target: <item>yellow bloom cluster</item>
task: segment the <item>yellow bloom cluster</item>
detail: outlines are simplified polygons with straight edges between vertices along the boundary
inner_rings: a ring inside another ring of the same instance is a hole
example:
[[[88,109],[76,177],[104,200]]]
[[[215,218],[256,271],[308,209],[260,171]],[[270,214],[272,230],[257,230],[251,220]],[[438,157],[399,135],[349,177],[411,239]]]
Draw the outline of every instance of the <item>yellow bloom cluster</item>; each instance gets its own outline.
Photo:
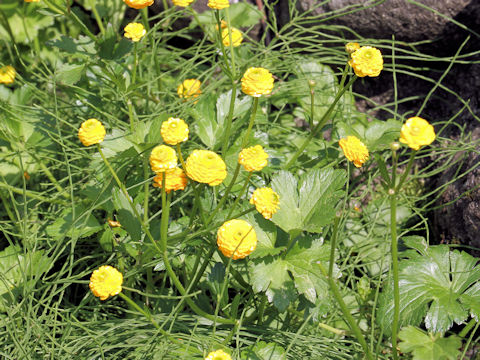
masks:
[[[185,168],[188,177],[200,183],[206,183],[213,187],[223,182],[227,174],[226,165],[222,158],[217,154],[208,150],[194,150],[189,156],[186,161]]]
[[[197,98],[202,92],[200,88],[201,84],[201,82],[197,79],[187,79],[182,82],[184,83],[179,85],[177,89],[177,93],[180,98],[184,98],[187,99],[191,97]]]
[[[186,7],[192,3],[194,1],[192,0],[172,0],[172,2],[175,6]]]
[[[150,164],[153,172],[158,173],[164,172],[177,166],[177,157],[176,153],[174,149],[168,146],[164,145],[159,145],[154,148],[150,156]]]
[[[154,3],[154,0],[123,0],[125,4],[132,8],[138,9],[142,9],[151,5]]]
[[[15,70],[12,66],[8,65],[7,66],[1,67],[0,70],[0,85],[1,83],[6,84],[12,84],[14,81],[16,75],[16,71]]]
[[[415,150],[419,150],[423,146],[429,145],[434,141],[436,137],[434,129],[432,125],[428,123],[425,119],[415,116],[416,117],[409,118],[403,125],[401,129],[400,138],[400,142],[407,144],[411,148]]]
[[[236,28],[232,27],[231,27],[232,47],[236,47],[240,46],[243,40],[243,35],[241,31]],[[222,37],[223,43],[226,47],[230,46],[230,38],[228,28],[223,28],[222,33]]]
[[[241,80],[242,86],[242,91],[246,94],[255,97],[259,97],[262,95],[270,94],[273,89],[274,80],[272,75],[267,69],[261,68],[252,67],[247,69],[243,76]]]
[[[84,146],[88,146],[100,143],[103,141],[106,134],[106,131],[103,125],[99,120],[93,118],[87,120],[82,123],[80,128],[78,132],[78,136],[80,140]]]
[[[272,189],[268,187],[259,188],[254,191],[250,200],[250,203],[255,206],[258,212],[262,214],[265,219],[271,219],[274,213],[276,213],[279,208],[280,199],[278,194]]]
[[[224,256],[231,258],[234,260],[243,259],[256,249],[257,239],[255,231],[249,223],[243,220],[237,219],[226,221],[218,230],[217,235],[217,245]]]
[[[345,138],[340,139],[339,144],[348,160],[353,162],[356,167],[360,167],[367,161],[369,157],[369,153],[367,148],[357,137],[353,136],[348,136]]]
[[[189,135],[189,129],[187,125],[183,119],[170,117],[167,121],[163,122],[161,126],[161,135],[165,143],[171,145],[176,145],[187,140]]]
[[[130,38],[133,42],[138,42],[146,33],[146,31],[143,25],[139,23],[130,23],[126,25],[124,29],[125,33],[124,35],[126,38]]]
[[[119,294],[122,290],[123,276],[118,270],[111,266],[107,265],[104,265],[97,269],[93,272],[90,278],[89,287],[93,294],[95,296],[100,298],[100,300],[106,300],[109,296],[113,296]]]
[[[268,155],[263,149],[262,145],[258,145],[243,149],[239,154],[238,160],[239,164],[243,165],[246,171],[252,172],[253,171],[259,171],[263,169],[267,165],[268,161]]]
[[[364,46],[351,53],[351,59],[348,63],[353,69],[356,75],[360,77],[371,76],[369,77],[374,77],[378,76],[383,68],[383,58],[381,52],[377,49],[373,47],[368,46]]]
[[[155,187],[162,188],[162,184],[164,173],[166,177],[165,180],[165,192],[168,193],[173,190],[173,191],[180,190],[184,190],[187,185],[188,180],[184,172],[181,168],[175,167],[175,168],[159,173],[154,177],[154,181],[153,186]]]
[[[229,7],[230,5],[228,0],[208,0],[208,4],[207,2],[208,7],[209,7],[213,9],[220,10]]]
[[[207,360],[232,360],[231,356],[227,353],[222,350],[215,350],[217,351],[210,352],[206,358],[204,359]]]
[[[23,0],[26,2],[30,2],[28,3],[33,2],[38,2],[41,0]]]

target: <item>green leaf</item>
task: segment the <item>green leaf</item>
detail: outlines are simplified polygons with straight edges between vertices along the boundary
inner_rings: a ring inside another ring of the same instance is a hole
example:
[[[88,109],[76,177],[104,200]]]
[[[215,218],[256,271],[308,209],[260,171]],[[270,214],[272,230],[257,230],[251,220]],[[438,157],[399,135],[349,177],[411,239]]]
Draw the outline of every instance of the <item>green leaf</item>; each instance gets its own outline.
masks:
[[[133,241],[139,241],[141,237],[141,224],[139,220],[135,217],[134,212],[128,200],[125,195],[121,190],[116,187],[112,188],[112,196],[114,205],[117,212],[117,217],[122,226],[130,235]]]
[[[398,335],[400,340],[399,347],[402,352],[408,353],[412,353],[414,360],[457,360],[460,354],[459,349],[462,345],[461,339],[454,335],[446,338],[425,333],[424,331],[412,326],[408,326],[400,331]]]
[[[95,44],[94,41],[86,36],[80,35],[77,39],[73,39],[69,37],[62,35],[59,39],[51,41],[47,41],[46,45],[56,47],[65,52],[78,55],[90,57],[92,55],[96,54]]]
[[[252,225],[256,233],[258,242],[255,251],[248,257],[252,259],[271,255],[276,255],[282,251],[286,250],[286,247],[284,246],[275,247],[276,240],[277,236],[277,228],[271,221],[267,220],[261,216],[258,212],[254,214],[250,213],[242,217],[242,218]]]
[[[271,184],[273,189],[279,194],[280,200],[280,209],[272,216],[272,221],[285,231],[295,235],[302,231],[317,232],[321,232],[323,227],[331,223],[335,215],[335,208],[338,201],[342,194],[341,189],[346,181],[346,174],[344,170],[322,169],[309,170],[301,176],[299,184],[293,175],[286,171],[281,171],[273,177]]]
[[[66,237],[77,238],[82,238],[87,237],[103,229],[102,227],[94,216],[92,215],[90,210],[86,210],[83,206],[77,205],[75,208],[75,218],[71,208],[65,209],[60,217],[52,224],[46,227],[47,234],[56,240]]]
[[[401,261],[399,273],[400,295],[400,322],[404,325],[418,325],[423,316],[425,316],[425,325],[428,330],[434,333],[444,333],[451,328],[454,322],[460,324],[466,320],[470,314],[478,318],[479,314],[479,306],[474,302],[480,300],[480,266],[476,265],[477,259],[464,252],[452,251],[445,244],[431,247],[421,253],[413,252],[408,252],[409,258]],[[390,334],[393,317],[393,306],[392,281],[382,295],[380,300],[379,319],[386,332]],[[419,242],[415,242],[416,248]]]
[[[35,38],[39,36],[39,31],[42,29],[48,28],[52,26],[54,22],[54,18],[52,17],[45,16],[37,12],[38,7],[33,4],[27,4],[35,6],[27,6],[23,9],[18,5],[18,1],[16,1],[17,7],[16,12],[12,14],[7,18],[10,28],[17,43],[32,43]],[[0,38],[5,39],[10,39],[9,35],[6,29],[2,26],[0,26]],[[2,0],[3,3],[6,0]]]
[[[273,342],[267,343],[263,341],[259,341],[254,345],[242,351],[241,355],[241,359],[250,360],[286,360],[286,355],[285,350],[279,345]]]
[[[192,116],[194,116],[196,120],[195,125],[195,132],[199,137],[202,142],[210,149],[213,149],[217,142],[220,142],[219,136],[217,136],[218,130],[215,113],[215,97],[211,94],[207,94],[209,95],[204,96],[199,100],[194,109],[192,109]]]
[[[85,64],[77,65],[64,64],[57,72],[57,79],[61,82],[67,85],[72,85],[78,82],[84,72],[85,68]]]

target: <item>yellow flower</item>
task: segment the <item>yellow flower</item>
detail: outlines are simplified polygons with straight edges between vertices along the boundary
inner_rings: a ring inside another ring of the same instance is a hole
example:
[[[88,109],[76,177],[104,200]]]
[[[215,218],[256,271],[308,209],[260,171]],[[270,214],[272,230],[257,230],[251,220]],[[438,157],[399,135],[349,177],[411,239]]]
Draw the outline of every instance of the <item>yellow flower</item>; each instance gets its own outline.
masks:
[[[173,190],[173,191],[180,190],[184,190],[187,184],[188,180],[184,172],[181,168],[175,167],[175,168],[165,171],[165,173],[159,173],[154,177],[154,181],[153,186],[155,187],[162,188],[163,174],[166,174],[165,185],[165,192],[168,193]]]
[[[241,80],[242,84],[242,91],[246,94],[251,96],[258,97],[271,93],[273,86],[274,81],[273,76],[267,69],[251,67],[252,68],[247,69],[243,76]]]
[[[41,0],[23,0],[26,2],[30,2],[28,3],[33,2],[38,2]]]
[[[355,74],[360,77],[371,76],[369,77],[374,77],[378,76],[383,68],[383,60],[381,52],[377,49],[373,47],[367,46],[363,46],[351,54],[351,59],[348,63],[354,70]]]
[[[357,50],[360,49],[360,45],[358,43],[354,42],[350,42],[345,45],[345,49],[348,54],[351,54]]]
[[[204,359],[207,360],[232,360],[231,356],[222,350],[215,350],[217,351],[210,352],[206,358]]]
[[[177,158],[176,153],[174,149],[168,146],[164,145],[159,145],[154,148],[150,156],[150,164],[152,169],[155,173],[159,173],[164,172],[177,166]]]
[[[423,146],[431,144],[435,139],[436,136],[432,125],[428,123],[425,119],[415,116],[416,117],[409,118],[403,125],[401,129],[400,138],[400,142],[407,144],[411,148],[415,150],[419,150]]]
[[[228,25],[226,21],[222,20],[221,21],[221,28],[222,30],[228,27]],[[218,31],[218,23],[216,26],[216,30]]]
[[[278,194],[269,187],[265,187],[263,188],[259,188],[254,191],[250,200],[251,204],[255,205],[257,211],[261,213],[265,219],[270,219],[277,211],[279,207],[280,199]]]
[[[161,126],[161,135],[164,142],[170,145],[176,145],[187,140],[189,135],[189,129],[187,125],[183,119],[170,117],[167,121],[163,122]]]
[[[179,85],[177,89],[177,93],[180,98],[184,98],[187,99],[191,97],[197,98],[202,92],[200,88],[201,84],[200,80],[194,79],[186,79],[183,83]]]
[[[15,70],[12,66],[8,65],[7,66],[1,67],[0,70],[0,83],[7,84],[12,84],[14,81],[16,75],[16,71]]]
[[[339,144],[343,151],[347,159],[353,162],[356,167],[360,167],[367,161],[369,157],[369,153],[367,148],[357,137],[353,136],[348,136],[345,138],[340,139]]]
[[[138,9],[142,9],[151,5],[154,3],[154,0],[123,0],[125,4],[132,8]]]
[[[122,290],[123,276],[118,270],[111,266],[107,265],[103,265],[98,269],[94,271],[91,276],[89,285],[90,289],[95,296],[100,298],[100,300],[106,300],[109,296],[113,296],[119,294]]]
[[[213,187],[223,182],[227,174],[225,162],[223,160],[220,156],[213,152],[208,150],[194,150],[189,156],[186,161],[185,168],[188,177],[200,183],[206,183]]]
[[[93,118],[87,120],[82,123],[80,128],[78,132],[78,136],[80,140],[84,146],[88,146],[100,143],[103,141],[106,134],[106,131],[103,125],[99,120]]]
[[[235,47],[240,46],[243,40],[243,35],[241,31],[237,29],[232,27],[231,29],[232,39],[232,46]],[[230,39],[229,35],[228,28],[226,28],[222,30],[222,35],[223,43],[226,47],[230,46]]]
[[[211,9],[221,10],[221,9],[229,7],[230,5],[228,0],[208,0],[208,4],[207,2],[208,7],[213,8]]]
[[[257,239],[255,231],[249,223],[243,220],[238,219],[234,219],[224,223],[218,230],[217,235],[217,245],[224,256],[231,258],[234,260],[243,259],[256,249]]]
[[[172,3],[177,6],[186,7],[195,0],[172,0]]]
[[[243,149],[239,154],[238,160],[239,164],[243,165],[246,171],[252,172],[253,171],[259,171],[263,169],[267,165],[268,161],[268,155],[263,149],[262,145],[258,145]]]
[[[143,25],[139,23],[130,23],[126,25],[124,29],[125,33],[124,35],[126,38],[130,38],[133,42],[138,42],[146,33],[146,31]]]

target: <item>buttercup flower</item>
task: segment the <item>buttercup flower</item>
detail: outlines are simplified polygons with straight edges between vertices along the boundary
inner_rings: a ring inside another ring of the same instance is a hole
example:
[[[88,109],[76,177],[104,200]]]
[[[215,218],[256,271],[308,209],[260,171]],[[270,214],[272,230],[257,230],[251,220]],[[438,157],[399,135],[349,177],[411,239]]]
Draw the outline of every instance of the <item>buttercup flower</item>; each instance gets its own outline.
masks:
[[[41,0],[23,0],[26,2],[38,2]]]
[[[378,76],[383,68],[383,58],[381,52],[377,49],[373,47],[367,46],[363,46],[358,49],[351,54],[351,59],[348,63],[354,70],[355,74],[360,77],[371,76],[369,77],[374,77]]]
[[[217,351],[210,352],[206,358],[204,359],[207,360],[232,360],[231,356],[222,350],[215,350]]]
[[[176,145],[187,140],[189,135],[189,129],[187,125],[183,119],[170,117],[168,120],[163,122],[161,126],[161,135],[164,142],[170,145]]]
[[[168,146],[164,145],[159,145],[154,148],[150,156],[150,164],[152,169],[155,173],[159,173],[164,172],[177,166],[177,157],[176,153],[174,149]]]
[[[119,294],[122,290],[123,276],[118,270],[111,266],[107,265],[103,265],[98,269],[93,272],[90,278],[89,288],[95,296],[100,298],[100,300],[106,300],[109,296],[113,296]]]
[[[259,171],[263,169],[267,165],[268,161],[268,155],[263,149],[262,145],[258,145],[244,149],[239,153],[238,162],[244,166],[245,170],[250,172],[255,171]]]
[[[12,84],[14,81],[16,75],[16,71],[15,70],[12,66],[8,65],[7,66],[1,67],[0,70],[0,83],[7,84]]]
[[[401,129],[399,141],[406,144],[411,148],[415,150],[419,150],[423,146],[431,144],[435,139],[436,136],[432,125],[428,123],[425,119],[415,116],[416,117],[409,118],[403,125]]]
[[[243,76],[241,80],[242,86],[242,90],[245,94],[256,97],[260,97],[262,95],[270,94],[273,88],[274,81],[273,76],[267,69],[261,68],[252,67],[247,69]]]
[[[226,21],[222,20],[221,21],[221,28],[222,30],[228,27],[228,25]],[[218,31],[218,23],[216,26],[216,30]]]
[[[80,140],[84,146],[88,146],[100,143],[103,141],[106,134],[106,131],[103,125],[99,120],[93,118],[87,120],[82,123],[80,128],[78,132],[78,136]]]
[[[218,230],[217,235],[217,245],[224,256],[231,258],[234,260],[243,259],[256,249],[257,239],[255,231],[249,223],[243,220],[238,219],[234,219],[224,223]]]
[[[180,190],[184,190],[188,182],[188,180],[184,172],[181,168],[175,167],[175,168],[168,170],[163,173],[159,173],[154,177],[153,182],[154,180],[153,186],[155,187],[162,188],[163,174],[166,174],[165,185],[165,192],[168,193],[173,190],[173,191]]]
[[[154,0],[123,0],[125,4],[129,6],[130,7],[137,9],[142,9],[151,5],[154,3]]]
[[[187,176],[196,181],[202,183],[206,183],[213,187],[223,182],[227,174],[225,162],[223,160],[220,156],[213,152],[208,150],[195,150],[188,157],[185,164]]]
[[[353,136],[348,136],[345,138],[340,139],[339,144],[348,160],[353,162],[356,167],[360,167],[367,161],[369,157],[369,153],[367,148],[357,137]]]
[[[202,92],[200,88],[201,84],[200,80],[194,79],[188,79],[184,81],[183,82],[183,83],[179,85],[177,89],[177,93],[180,98],[184,98],[187,99],[191,97],[197,98]]]
[[[261,213],[265,219],[270,219],[276,213],[279,208],[280,199],[278,194],[269,187],[265,187],[263,188],[259,188],[254,191],[250,200],[250,203],[256,207],[257,211]]]
[[[345,45],[345,49],[348,54],[351,54],[357,50],[360,49],[360,45],[358,43],[354,42],[350,42]]]
[[[230,5],[228,0],[208,0],[208,4],[207,2],[208,7],[213,8],[211,9],[221,10],[221,9],[229,7]]]
[[[177,6],[183,7],[187,7],[189,5],[194,1],[192,0],[172,0],[172,3]]]
[[[237,47],[242,44],[243,39],[243,35],[241,31],[237,29],[232,27],[231,29],[232,39],[232,45],[233,47]],[[223,43],[226,47],[230,46],[230,39],[229,35],[228,28],[224,28],[222,31],[222,35]]]
[[[124,35],[126,38],[130,38],[133,42],[138,42],[146,33],[146,31],[143,25],[139,23],[130,23],[126,25],[124,29],[125,33]]]

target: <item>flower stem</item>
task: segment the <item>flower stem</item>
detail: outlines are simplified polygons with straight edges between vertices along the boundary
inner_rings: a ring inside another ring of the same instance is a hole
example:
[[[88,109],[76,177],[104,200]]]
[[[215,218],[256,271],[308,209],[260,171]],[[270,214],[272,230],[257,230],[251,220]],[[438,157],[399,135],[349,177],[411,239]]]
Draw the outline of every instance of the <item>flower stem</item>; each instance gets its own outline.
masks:
[[[394,190],[390,196],[390,212],[391,234],[391,250],[393,273],[394,297],[394,313],[392,327],[392,347],[393,357],[395,360],[398,358],[397,349],[397,338],[399,318],[399,310],[400,306],[399,301],[399,285],[398,262],[398,250],[396,220],[396,195]]]
[[[227,24],[229,39],[229,44],[231,59],[231,72],[232,78],[233,80],[236,76],[236,70],[234,52],[233,47],[233,43],[231,27],[230,20],[229,8],[228,6],[225,10],[227,20]],[[222,42],[223,44],[223,40],[222,38]]]
[[[345,92],[348,90],[357,78],[355,74],[350,80],[345,87],[340,88],[334,100],[328,109],[322,117],[317,125],[311,130],[310,134],[290,160],[286,164],[283,169],[286,170],[293,164],[302,153],[313,138],[316,134],[318,130],[322,128],[328,120],[336,105]]]
[[[221,152],[223,157],[225,157],[227,149],[229,139],[230,135],[232,121],[235,103],[237,87],[235,80],[233,80],[232,83],[232,89],[230,101],[229,110],[227,117],[227,119],[224,136],[222,148]]]
[[[227,216],[227,218],[230,218],[231,215],[234,210],[238,204],[242,197],[245,192],[251,178],[252,174],[252,172],[249,172],[249,173],[239,194],[235,200],[234,204],[231,207],[229,212]]]
[[[95,2],[92,1],[91,8],[97,23],[99,27],[99,29],[102,35],[105,35],[105,29],[102,22],[101,17],[100,17],[95,5]]]
[[[131,307],[136,309],[139,312],[146,317],[148,321],[149,321],[164,335],[168,336],[168,334],[163,330],[160,327],[153,318],[150,313],[141,308],[140,306],[129,297],[122,292],[121,291],[118,295],[128,303]]]
[[[242,142],[241,149],[245,148],[245,147],[248,143],[251,131],[252,130],[257,111],[259,99],[259,97],[254,97],[252,108],[252,110],[247,131],[244,138]]]
[[[137,65],[138,60],[137,49],[137,42],[135,42],[134,45],[134,60],[132,73],[132,77],[131,84],[135,84],[136,79]]]
[[[310,90],[311,109],[310,110],[310,117],[309,121],[310,129],[313,129],[314,125],[314,105],[315,93],[314,89],[315,85],[315,81],[311,80],[309,80],[308,83]]]
[[[166,253],[167,245],[168,222],[170,206],[171,194],[167,196],[165,187],[166,185],[166,178],[167,174],[164,171],[162,178],[162,187],[161,191],[162,205],[161,226],[160,233],[160,247],[164,253]]]
[[[398,185],[395,188],[395,184],[393,182],[392,186],[394,187],[395,191],[395,192],[399,192],[409,173],[412,167],[414,158],[417,152],[417,150],[413,150],[411,154],[410,158],[404,173],[403,174],[399,181]]]

